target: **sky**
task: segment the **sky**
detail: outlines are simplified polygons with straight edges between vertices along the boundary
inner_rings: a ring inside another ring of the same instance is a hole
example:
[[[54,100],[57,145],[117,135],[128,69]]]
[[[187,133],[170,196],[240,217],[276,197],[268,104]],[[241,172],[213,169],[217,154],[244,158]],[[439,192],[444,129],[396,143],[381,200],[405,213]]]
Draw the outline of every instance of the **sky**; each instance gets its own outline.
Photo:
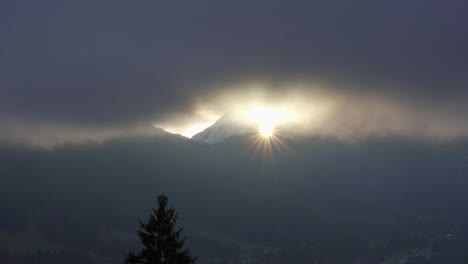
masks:
[[[144,0],[16,1],[4,0],[0,4],[0,141],[49,145],[66,142],[99,141],[124,135],[159,133],[154,125],[178,132],[212,122],[227,112],[248,103],[262,102],[269,105],[288,104],[301,113],[303,130],[307,133],[344,138],[366,138],[370,136],[404,136],[437,139],[452,139],[468,136],[468,21],[466,1],[414,0],[374,1],[324,1],[239,0],[235,1],[148,1]]]

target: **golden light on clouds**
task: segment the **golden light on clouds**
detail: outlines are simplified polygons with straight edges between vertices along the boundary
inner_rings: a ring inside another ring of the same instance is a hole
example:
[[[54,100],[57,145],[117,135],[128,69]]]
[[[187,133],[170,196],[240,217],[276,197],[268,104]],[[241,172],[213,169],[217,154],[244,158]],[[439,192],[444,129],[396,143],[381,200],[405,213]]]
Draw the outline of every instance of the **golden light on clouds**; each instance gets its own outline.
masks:
[[[202,97],[198,100],[193,113],[187,113],[182,117],[173,118],[157,125],[167,131],[190,137],[213,124],[224,115],[242,125],[242,132],[256,132],[263,138],[277,136],[286,130],[294,135],[328,137],[349,141],[371,138],[393,137],[393,136],[442,140],[464,137],[468,134],[468,124],[450,116],[450,110],[447,114],[430,104],[426,105],[421,103],[417,105],[401,100],[397,97],[372,94],[353,93],[343,94],[332,92],[336,90],[313,83],[295,83],[280,85],[281,87],[264,83],[253,83],[231,86],[219,87],[219,92]],[[445,109],[442,104],[439,109]]]
[[[216,93],[204,94],[195,100],[193,107],[156,117],[147,123],[125,124],[120,127],[79,126],[74,124],[17,119],[0,118],[0,141],[25,144],[48,148],[70,143],[102,142],[115,138],[159,135],[161,131],[148,125],[153,125],[175,134],[180,134],[189,138],[209,127],[224,115],[241,124],[240,133],[233,134],[256,133],[260,145],[265,145],[265,149],[269,149],[274,140],[276,146],[281,146],[277,138],[285,138],[287,132],[289,138],[308,137],[333,138],[346,141],[364,140],[371,138],[386,138],[393,137],[419,139],[438,141],[448,141],[468,138],[468,123],[462,113],[468,111],[468,107],[441,103],[406,101],[395,95],[384,95],[368,93],[336,93],[337,89],[327,89],[315,83],[293,83],[281,85],[255,84],[243,84],[219,87]]]
[[[181,117],[175,117],[164,122],[154,124],[154,126],[162,128],[170,133],[179,134],[184,136],[190,138],[212,125],[223,116],[227,116],[229,120],[237,124],[242,131],[251,132],[257,131],[261,136],[268,137],[273,135],[278,127],[292,124],[299,121],[300,116],[297,102],[290,100],[279,100],[270,98],[268,93],[257,91],[253,92],[249,89],[238,93],[226,93],[214,98],[199,106],[198,110],[195,110],[193,114],[189,114]]]

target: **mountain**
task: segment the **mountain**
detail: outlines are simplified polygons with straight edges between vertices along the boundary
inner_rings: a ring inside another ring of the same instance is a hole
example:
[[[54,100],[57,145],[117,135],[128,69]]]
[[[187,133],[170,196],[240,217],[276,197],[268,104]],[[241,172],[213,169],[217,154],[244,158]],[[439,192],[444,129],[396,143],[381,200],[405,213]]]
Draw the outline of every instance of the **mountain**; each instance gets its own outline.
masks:
[[[82,264],[119,263],[124,253],[136,249],[138,219],[146,220],[157,195],[164,192],[179,214],[181,226],[187,231],[189,245],[201,263],[324,263],[395,263],[419,252],[442,259],[439,263],[463,263],[452,258],[465,260],[468,247],[468,191],[467,170],[468,142],[434,143],[399,139],[371,140],[352,143],[311,137],[282,140],[283,148],[271,147],[272,159],[260,146],[256,148],[256,134],[237,135],[211,146],[169,134],[159,136],[113,140],[102,144],[89,144],[66,146],[52,150],[41,150],[15,146],[0,146],[0,263],[78,263]]]
[[[221,142],[231,137],[236,136],[242,135],[256,131],[256,127],[251,124],[244,124],[233,117],[228,115],[224,115],[217,121],[211,126],[193,136],[191,139],[200,142],[210,144],[216,144]]]

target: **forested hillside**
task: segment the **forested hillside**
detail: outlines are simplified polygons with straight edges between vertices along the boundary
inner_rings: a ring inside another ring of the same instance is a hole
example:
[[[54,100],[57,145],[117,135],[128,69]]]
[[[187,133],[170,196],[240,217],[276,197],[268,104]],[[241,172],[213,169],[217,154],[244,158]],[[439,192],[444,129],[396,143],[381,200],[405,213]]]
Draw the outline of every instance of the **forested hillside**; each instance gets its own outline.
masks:
[[[124,253],[137,247],[136,229],[139,219],[145,219],[158,194],[165,193],[179,213],[181,225],[188,234],[188,243],[200,263],[346,263],[396,263],[401,260],[421,261],[413,263],[462,263],[468,244],[468,233],[466,228],[468,197],[468,144],[462,142],[438,144],[391,139],[349,143],[316,138],[281,139],[282,145],[270,148],[255,142],[253,135],[232,138],[220,144],[209,146],[167,134],[161,137],[121,139],[101,144],[67,145],[53,150],[42,150],[13,145],[3,145],[0,150],[0,263],[120,263]]]

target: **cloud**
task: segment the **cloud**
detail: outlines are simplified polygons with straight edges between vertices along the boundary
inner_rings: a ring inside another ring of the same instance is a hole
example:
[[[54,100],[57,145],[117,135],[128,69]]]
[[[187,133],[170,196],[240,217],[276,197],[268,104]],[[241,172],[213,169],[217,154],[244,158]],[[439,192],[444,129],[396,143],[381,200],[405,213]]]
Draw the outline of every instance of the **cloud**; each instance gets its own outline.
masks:
[[[139,138],[164,135],[164,131],[149,125],[135,125],[131,127],[93,127],[75,126],[68,124],[38,122],[34,121],[16,120],[9,120],[1,119],[0,134],[1,134],[0,143],[27,145],[42,148],[51,149],[65,145],[73,144],[94,143],[102,143],[117,138]]]
[[[223,2],[217,1],[176,2],[115,0],[70,2],[58,1],[5,1],[0,4],[0,30],[2,37],[0,48],[0,118],[18,122],[48,124],[51,130],[67,126],[73,130],[93,127],[93,131],[107,131],[112,128],[129,129],[145,124],[166,122],[172,118],[177,122],[196,115],[202,105],[217,113],[223,111],[212,98],[240,90],[245,83],[258,81],[267,83],[268,93],[283,94],[288,92],[292,83],[312,83],[301,90],[312,94],[317,83],[338,101],[342,98],[354,98],[343,103],[343,108],[351,112],[347,122],[355,124],[353,119],[365,115],[365,108],[356,103],[363,98],[379,98],[378,104],[366,99],[376,113],[391,112],[392,120],[401,119],[434,120],[420,125],[431,131],[441,131],[443,127],[452,126],[463,132],[464,122],[460,117],[467,114],[465,105],[468,98],[467,76],[468,38],[465,33],[468,21],[464,4],[456,1],[392,1],[383,3],[374,1],[300,1],[288,2],[272,0]],[[384,129],[383,135],[400,126],[401,120],[383,124],[377,122],[365,125]],[[13,131],[12,125],[4,123],[3,130]],[[1,134],[2,140],[9,140],[7,134]],[[397,109],[408,109],[399,115]],[[336,131],[328,122],[329,131]]]
[[[230,92],[220,92],[218,96],[212,99],[213,105],[208,105],[215,109],[222,109],[226,113],[239,113],[243,119],[248,120],[250,114],[249,110],[258,107],[266,109],[276,109],[279,114],[283,113],[288,116],[280,125],[285,126],[289,129],[294,129],[298,134],[337,138],[350,141],[372,138],[397,137],[443,141],[465,138],[468,136],[468,122],[464,116],[468,111],[468,106],[444,101],[430,101],[409,99],[389,94],[367,92],[340,93],[340,89],[321,85],[316,83],[298,82],[294,83],[283,83],[283,89],[275,89],[265,83],[244,84],[234,89]]]

